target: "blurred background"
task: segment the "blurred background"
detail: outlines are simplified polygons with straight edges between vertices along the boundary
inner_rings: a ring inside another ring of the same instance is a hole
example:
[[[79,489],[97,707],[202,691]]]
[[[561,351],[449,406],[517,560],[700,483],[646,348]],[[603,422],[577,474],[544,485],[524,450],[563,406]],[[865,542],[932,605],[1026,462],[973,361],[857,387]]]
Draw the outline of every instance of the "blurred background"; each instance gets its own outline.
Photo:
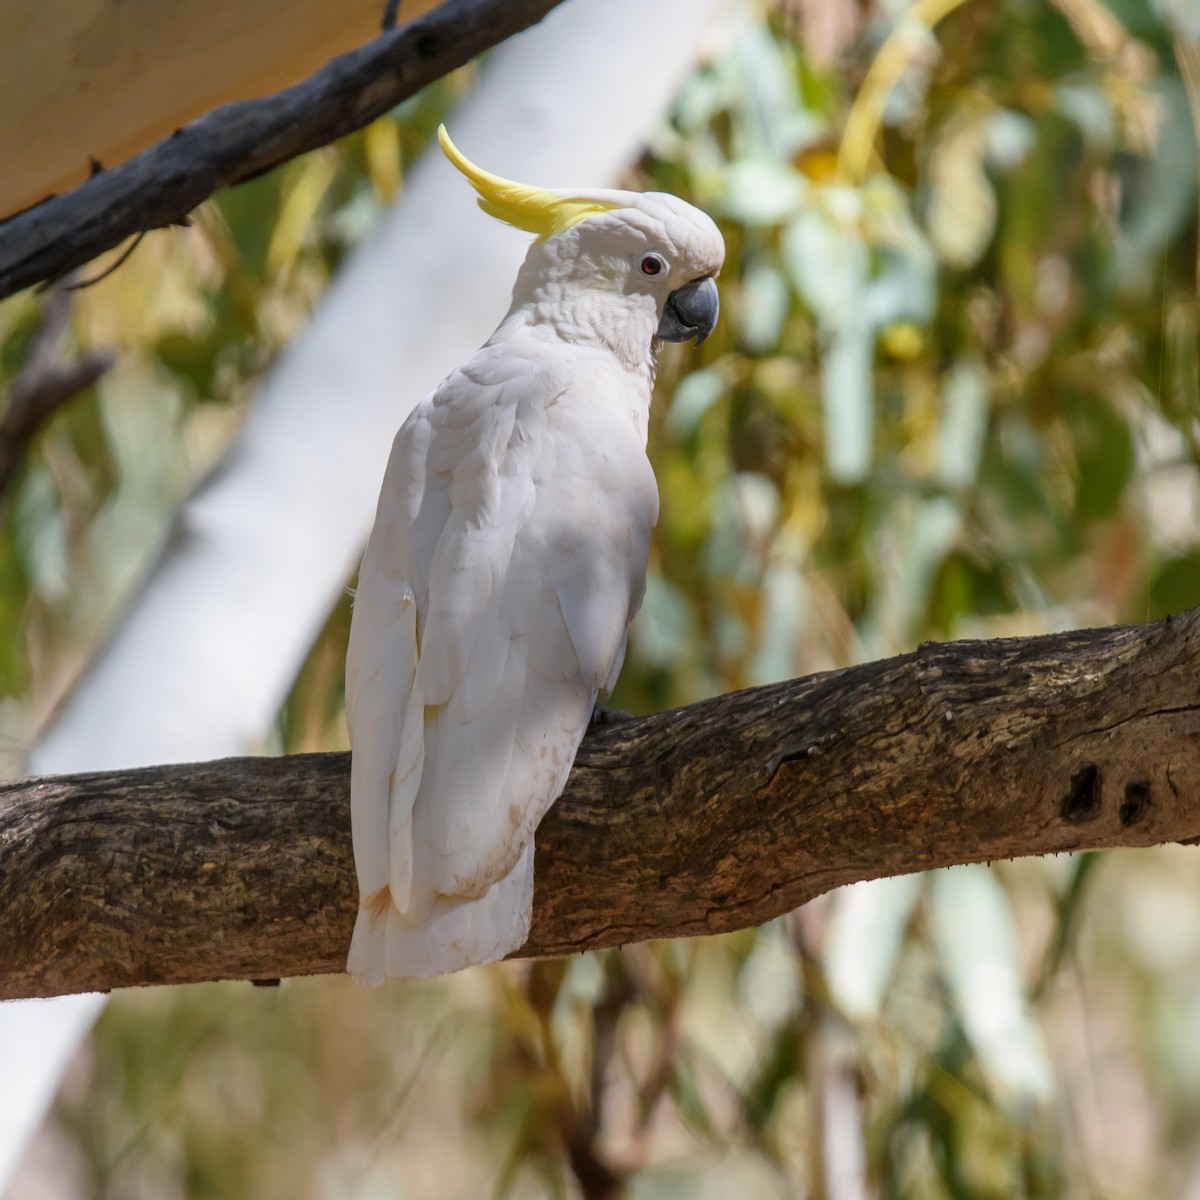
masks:
[[[1186,0],[1019,0],[924,3],[905,25],[893,0],[785,0],[740,6],[678,93],[624,184],[677,193],[714,214],[728,241],[720,326],[704,347],[664,353],[649,441],[663,499],[647,590],[614,706],[637,712],[911,649],[923,640],[1018,635],[1156,617],[1200,604],[1200,465],[1196,120],[1200,119],[1200,10]],[[116,994],[69,1070],[51,1117],[9,1189],[9,1199],[567,1197],[989,1200],[1004,1197],[1200,1197],[1200,873],[1194,849],[1167,847],[967,868],[846,888],[760,929],[364,991],[342,977],[154,989]],[[37,733],[122,612],[168,535],[172,513],[238,436],[263,374],[307,320],[343,258],[377,226],[441,121],[473,84],[474,66],[438,83],[364,131],[204,204],[190,229],[151,235],[110,278],[71,295],[63,352],[114,351],[116,363],[44,428],[0,488],[0,768],[19,776]],[[345,748],[342,673],[350,609],[346,595],[329,612],[259,750],[274,753]],[[48,297],[28,292],[0,305],[0,389],[8,391],[44,334]]]

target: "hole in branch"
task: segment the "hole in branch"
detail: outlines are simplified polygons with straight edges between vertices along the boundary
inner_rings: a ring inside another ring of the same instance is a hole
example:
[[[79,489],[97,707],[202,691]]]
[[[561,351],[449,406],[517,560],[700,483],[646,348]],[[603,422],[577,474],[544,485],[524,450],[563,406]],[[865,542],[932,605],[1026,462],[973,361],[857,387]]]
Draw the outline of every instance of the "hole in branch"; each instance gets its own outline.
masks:
[[[1099,770],[1095,764],[1085,763],[1071,776],[1069,792],[1062,802],[1061,813],[1064,820],[1073,823],[1081,823],[1092,819],[1099,813],[1101,798],[1101,784]]]
[[[1129,781],[1125,787],[1124,800],[1119,809],[1118,814],[1121,824],[1126,827],[1136,824],[1144,815],[1150,804],[1151,785],[1146,779]]]

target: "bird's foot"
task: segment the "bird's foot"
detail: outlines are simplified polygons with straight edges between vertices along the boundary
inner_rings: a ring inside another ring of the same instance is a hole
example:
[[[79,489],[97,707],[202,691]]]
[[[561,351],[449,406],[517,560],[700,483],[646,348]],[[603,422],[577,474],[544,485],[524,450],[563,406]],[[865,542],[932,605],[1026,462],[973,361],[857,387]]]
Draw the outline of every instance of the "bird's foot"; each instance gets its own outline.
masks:
[[[607,708],[599,704],[595,704],[590,721],[590,727],[613,725],[631,719],[631,714],[620,710]]]

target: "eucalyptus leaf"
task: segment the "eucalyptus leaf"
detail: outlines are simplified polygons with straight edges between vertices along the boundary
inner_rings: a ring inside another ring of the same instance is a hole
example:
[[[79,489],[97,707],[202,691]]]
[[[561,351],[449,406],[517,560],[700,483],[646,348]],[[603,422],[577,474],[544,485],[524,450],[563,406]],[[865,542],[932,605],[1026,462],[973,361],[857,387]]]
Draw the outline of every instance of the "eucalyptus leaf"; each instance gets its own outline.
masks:
[[[793,286],[821,324],[829,328],[841,328],[855,320],[870,272],[870,252],[866,243],[849,228],[822,210],[810,207],[800,213],[786,228],[781,249]]]
[[[958,1017],[1001,1104],[1023,1108],[1046,1101],[1053,1087],[1053,1076],[1041,1031],[1027,1005],[1018,967],[1018,946],[1011,905],[1006,893],[989,868],[981,865],[970,865],[937,872],[930,881],[929,900],[932,940]]]
[[[984,144],[988,163],[998,171],[1008,171],[1022,161],[1032,149],[1037,135],[1034,123],[1025,115],[1009,110],[1000,110],[991,113],[984,122]]]
[[[872,371],[874,348],[872,328],[861,322],[853,322],[832,330],[827,338],[822,359],[821,393],[825,418],[825,461],[830,478],[841,485],[861,482],[868,473],[872,459],[874,420]]]
[[[802,634],[810,617],[810,605],[807,582],[802,568],[798,563],[785,559],[771,563],[761,581],[765,601],[757,649],[749,667],[749,679],[752,684],[764,684],[793,677],[797,674],[798,666],[797,658]]]
[[[691,608],[677,587],[658,572],[651,569],[647,575],[645,596],[640,610],[631,626],[631,638],[639,656],[648,664],[665,667],[678,662],[688,654],[694,642],[696,634]]]
[[[1195,213],[1197,182],[1197,157],[1194,127],[1184,87],[1177,81],[1160,79],[1156,87],[1162,118],[1158,133],[1158,144],[1170,151],[1157,154],[1148,162],[1133,167],[1139,177],[1136,187],[1128,187],[1134,179],[1127,180],[1128,198],[1121,217],[1112,270],[1118,287],[1152,287],[1157,276],[1155,264],[1165,245]]]
[[[795,1017],[803,1002],[801,969],[789,938],[779,922],[771,922],[758,931],[752,951],[743,964],[738,979],[738,991],[742,1004],[761,1029],[770,1034],[776,1033]]]
[[[739,299],[738,320],[741,340],[751,354],[763,354],[775,348],[779,342],[789,308],[789,288],[783,273],[773,265],[762,264],[749,269],[742,278]]]
[[[1117,132],[1115,114],[1108,98],[1097,82],[1073,81],[1061,85],[1056,89],[1055,100],[1060,110],[1076,124],[1089,141],[1103,148],[1111,148]]]
[[[963,488],[972,484],[976,478],[987,432],[989,379],[984,363],[972,357],[956,363],[947,374],[942,385],[941,408],[937,446],[937,473],[943,484],[950,488]]]
[[[837,890],[833,895],[824,946],[824,964],[827,982],[839,1009],[851,1019],[862,1021],[878,1018],[914,910],[921,891],[921,878],[915,874],[861,882]]]
[[[762,474],[746,472],[734,475],[725,484],[718,498],[713,533],[708,546],[707,563],[711,574],[751,580],[758,577],[766,544],[777,520],[779,511],[779,496],[772,482]]]
[[[666,419],[666,427],[669,433],[678,438],[686,437],[693,433],[702,416],[726,393],[726,383],[720,372],[711,368],[690,372],[678,385],[671,400]]]
[[[958,122],[939,139],[932,153],[930,196],[926,212],[931,241],[944,262],[959,269],[973,266],[984,253],[993,236],[998,208],[996,195],[983,165],[987,145],[985,117],[972,114]]]
[[[768,159],[738,161],[730,165],[725,172],[725,185],[720,200],[723,215],[747,224],[776,225],[788,219],[803,203],[808,185],[803,176],[788,164]]]

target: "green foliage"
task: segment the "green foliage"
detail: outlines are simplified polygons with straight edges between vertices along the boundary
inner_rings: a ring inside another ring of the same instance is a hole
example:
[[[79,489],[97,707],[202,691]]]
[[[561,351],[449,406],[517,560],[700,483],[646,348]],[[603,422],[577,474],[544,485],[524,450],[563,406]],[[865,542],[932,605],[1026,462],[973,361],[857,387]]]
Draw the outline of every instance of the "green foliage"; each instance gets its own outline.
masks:
[[[721,326],[701,350],[667,351],[650,439],[663,502],[647,591],[614,705],[637,711],[908,649],[927,637],[997,636],[1154,617],[1200,604],[1196,159],[1185,51],[1200,32],[1173,26],[1166,3],[966,3],[913,59],[883,111],[878,161],[863,181],[838,177],[835,152],[849,107],[895,8],[782,4],[768,16],[747,15],[720,53],[688,82],[631,183],[679,192],[717,216],[729,242]],[[82,1196],[761,1196],[953,1198],[1180,1195],[1200,1148],[1200,1036],[1192,1016],[1200,964],[1200,891],[1190,850],[1176,849],[966,869],[846,890],[756,932],[471,973],[426,985],[365,993],[342,980],[294,981],[275,993],[234,985],[118,997],[59,1106]],[[15,753],[111,619],[162,533],[171,507],[228,443],[260,373],[310,310],[344,251],[366,232],[454,93],[451,80],[357,136],[213,201],[190,234],[151,238],[112,279],[80,297],[73,333],[80,346],[118,343],[122,365],[39,437],[0,524],[0,613],[12,634],[0,656],[0,744]],[[274,744],[290,751],[344,745],[340,677],[349,615],[345,601],[332,613],[281,714]],[[37,302],[26,296],[0,308],[0,377],[11,379],[27,347]]]

